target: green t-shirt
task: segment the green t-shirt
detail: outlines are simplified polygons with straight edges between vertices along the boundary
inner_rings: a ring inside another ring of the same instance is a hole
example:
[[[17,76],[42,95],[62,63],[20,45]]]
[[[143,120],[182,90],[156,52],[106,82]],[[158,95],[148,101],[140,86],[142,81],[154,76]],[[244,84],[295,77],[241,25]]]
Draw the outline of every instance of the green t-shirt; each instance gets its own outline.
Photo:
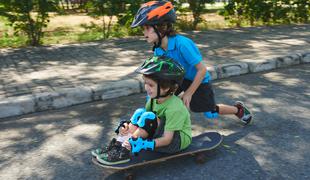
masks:
[[[160,119],[165,118],[166,121],[164,130],[167,131],[178,131],[180,132],[181,144],[181,150],[184,149],[189,146],[192,140],[191,122],[190,118],[190,114],[180,98],[174,95],[173,95],[162,103],[158,105],[157,100],[153,100],[153,112],[156,112],[156,114],[159,118]],[[150,100],[149,100],[146,105],[146,110],[150,112]]]

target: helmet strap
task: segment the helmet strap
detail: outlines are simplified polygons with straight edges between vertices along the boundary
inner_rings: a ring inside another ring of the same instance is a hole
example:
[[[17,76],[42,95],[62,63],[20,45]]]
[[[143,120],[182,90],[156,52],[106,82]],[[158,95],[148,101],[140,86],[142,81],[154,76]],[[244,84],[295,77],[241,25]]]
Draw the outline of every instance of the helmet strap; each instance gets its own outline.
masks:
[[[155,48],[157,48],[161,46],[162,38],[159,32],[157,27],[154,25],[152,25],[153,28],[158,37],[158,42],[156,43],[154,43],[154,45],[152,49],[152,51],[155,51]]]
[[[166,94],[162,95],[160,95],[160,84],[159,86],[160,80],[157,80],[157,94],[155,98],[153,99],[156,99],[166,97],[170,95],[171,95],[171,90],[169,90]]]
[[[160,87],[159,82],[161,81],[157,80],[157,94],[155,98],[153,99],[157,99],[161,97],[160,94]]]

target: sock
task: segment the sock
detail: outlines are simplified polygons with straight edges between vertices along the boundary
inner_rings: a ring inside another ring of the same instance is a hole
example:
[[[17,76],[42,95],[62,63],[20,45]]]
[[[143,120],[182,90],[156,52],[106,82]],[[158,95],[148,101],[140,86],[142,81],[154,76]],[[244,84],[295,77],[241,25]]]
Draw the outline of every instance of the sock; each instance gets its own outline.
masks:
[[[123,136],[121,136],[121,135],[117,137],[117,141],[121,142],[122,143],[127,140],[132,136],[129,132],[127,135]]]
[[[237,107],[238,110],[236,114],[234,115],[240,116],[240,113],[243,113],[242,110],[243,109],[237,106],[234,107]]]

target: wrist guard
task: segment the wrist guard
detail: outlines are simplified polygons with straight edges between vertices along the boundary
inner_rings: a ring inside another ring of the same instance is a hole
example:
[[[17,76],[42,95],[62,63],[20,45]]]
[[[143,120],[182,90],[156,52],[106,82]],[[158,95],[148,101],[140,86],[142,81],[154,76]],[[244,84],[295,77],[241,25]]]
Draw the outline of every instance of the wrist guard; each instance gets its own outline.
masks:
[[[142,149],[146,150],[150,150],[153,151],[155,147],[155,140],[151,140],[143,139],[140,137],[138,138],[130,138],[129,141],[131,145],[131,150],[133,154],[136,153],[140,152]]]

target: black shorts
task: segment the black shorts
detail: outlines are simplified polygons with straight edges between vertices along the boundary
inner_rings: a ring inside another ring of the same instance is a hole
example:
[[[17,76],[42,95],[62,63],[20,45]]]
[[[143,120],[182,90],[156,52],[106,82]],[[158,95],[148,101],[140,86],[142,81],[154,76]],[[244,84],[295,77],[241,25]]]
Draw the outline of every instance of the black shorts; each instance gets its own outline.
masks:
[[[175,153],[180,151],[181,144],[181,140],[180,133],[179,131],[175,131],[171,142],[169,145],[161,147],[156,147],[154,151],[164,153]],[[161,116],[159,125],[153,137],[154,139],[157,138],[162,137],[164,133],[164,129],[166,122],[165,118],[162,117]]]
[[[213,89],[212,88],[212,84],[210,83],[201,83],[193,95],[190,104],[190,110],[194,112],[201,112],[216,111],[216,106]],[[185,79],[184,80],[181,86],[181,87],[178,88],[175,94],[178,95],[183,91],[186,91],[192,83],[192,81]]]

